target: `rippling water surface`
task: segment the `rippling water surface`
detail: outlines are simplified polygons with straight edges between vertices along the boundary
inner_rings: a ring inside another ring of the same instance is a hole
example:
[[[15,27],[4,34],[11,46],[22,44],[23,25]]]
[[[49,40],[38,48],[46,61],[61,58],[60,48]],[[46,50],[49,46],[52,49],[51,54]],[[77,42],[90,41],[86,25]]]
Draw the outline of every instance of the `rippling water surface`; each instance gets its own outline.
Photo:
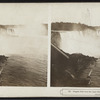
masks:
[[[4,86],[46,86],[47,80],[47,46],[48,48],[47,41],[47,37],[45,36],[40,36],[42,37],[26,38],[16,38],[7,38],[7,39],[4,44],[6,44],[2,47],[5,48],[3,52],[8,56],[9,56],[7,63],[7,64],[4,69],[2,75],[2,80],[1,85]],[[8,53],[7,51],[8,49]],[[3,40],[4,42],[4,39]]]

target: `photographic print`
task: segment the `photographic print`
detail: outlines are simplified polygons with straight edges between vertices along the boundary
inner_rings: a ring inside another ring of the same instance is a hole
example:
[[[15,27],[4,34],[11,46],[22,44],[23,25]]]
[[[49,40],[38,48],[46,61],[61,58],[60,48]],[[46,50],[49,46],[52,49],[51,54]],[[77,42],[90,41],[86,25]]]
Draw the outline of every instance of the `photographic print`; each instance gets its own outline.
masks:
[[[77,3],[65,3],[61,4],[52,4],[51,9],[52,9],[51,12],[51,86],[54,87],[100,87],[100,4]]]
[[[48,41],[47,23],[48,17],[48,9],[47,5],[43,4],[38,4],[26,3],[20,4],[22,3],[6,3],[4,4],[0,4],[0,86],[31,86],[38,87],[43,86],[41,87],[47,86],[47,63]]]

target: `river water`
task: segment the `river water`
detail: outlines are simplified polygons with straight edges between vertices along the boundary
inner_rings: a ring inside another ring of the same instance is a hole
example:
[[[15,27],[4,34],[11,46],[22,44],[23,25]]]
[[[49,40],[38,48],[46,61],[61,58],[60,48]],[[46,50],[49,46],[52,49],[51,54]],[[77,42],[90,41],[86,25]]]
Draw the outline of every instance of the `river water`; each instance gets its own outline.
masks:
[[[14,38],[10,37],[4,38],[0,41],[4,42],[2,46],[2,49],[0,49],[1,50],[3,54],[7,55],[9,57],[7,63],[7,64],[4,68],[3,72],[2,73],[1,80],[2,78],[1,86],[46,86],[47,82],[47,46],[48,48],[47,41],[47,36],[40,36],[36,37],[16,37]]]

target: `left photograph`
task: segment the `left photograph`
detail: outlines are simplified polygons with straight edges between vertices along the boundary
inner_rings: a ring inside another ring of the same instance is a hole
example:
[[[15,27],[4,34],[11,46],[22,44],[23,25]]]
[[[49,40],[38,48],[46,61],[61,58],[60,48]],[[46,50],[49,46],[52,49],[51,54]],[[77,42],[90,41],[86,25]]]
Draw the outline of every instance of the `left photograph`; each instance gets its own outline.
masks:
[[[28,3],[13,3],[5,4],[0,4],[0,86],[23,86],[46,87],[47,85],[47,68],[48,42],[48,5],[40,3],[37,4],[37,3],[32,4]]]

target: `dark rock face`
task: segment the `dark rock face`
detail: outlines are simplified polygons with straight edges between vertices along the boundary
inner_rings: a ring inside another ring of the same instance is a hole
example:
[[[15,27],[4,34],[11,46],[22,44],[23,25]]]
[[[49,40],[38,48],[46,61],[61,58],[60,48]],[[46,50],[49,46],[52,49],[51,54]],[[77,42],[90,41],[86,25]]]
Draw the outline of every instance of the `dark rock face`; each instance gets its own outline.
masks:
[[[87,86],[89,81],[87,78],[87,77],[84,79],[81,78],[81,74],[83,74],[84,70],[88,68],[90,64],[94,64],[95,63],[97,59],[93,57],[86,56],[82,54],[70,54],[66,53],[61,50],[61,52],[65,53],[69,58],[67,58],[58,51],[52,46],[51,47],[51,86],[78,86],[76,87],[83,86]]]
[[[76,78],[77,77],[79,77],[82,72],[91,64],[95,64],[93,63],[96,62],[96,58],[83,55],[84,54],[71,54],[69,57],[69,67],[70,65],[73,69],[74,68]],[[74,67],[75,66],[77,67]]]
[[[0,55],[0,62],[2,62],[2,63],[8,60],[6,59],[9,58],[3,55]]]
[[[56,45],[55,46],[60,48],[61,37],[59,32],[52,32],[51,35],[51,40],[52,44]]]

